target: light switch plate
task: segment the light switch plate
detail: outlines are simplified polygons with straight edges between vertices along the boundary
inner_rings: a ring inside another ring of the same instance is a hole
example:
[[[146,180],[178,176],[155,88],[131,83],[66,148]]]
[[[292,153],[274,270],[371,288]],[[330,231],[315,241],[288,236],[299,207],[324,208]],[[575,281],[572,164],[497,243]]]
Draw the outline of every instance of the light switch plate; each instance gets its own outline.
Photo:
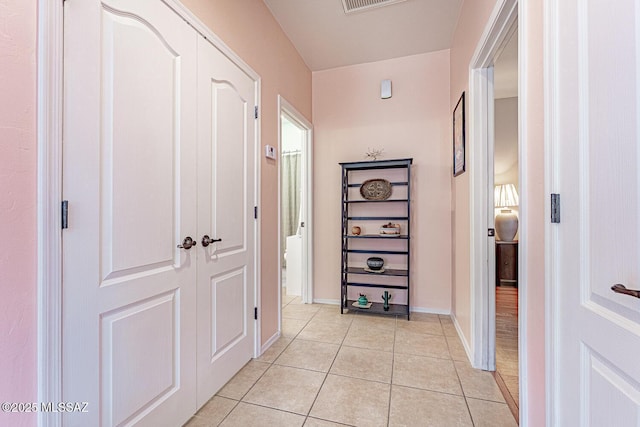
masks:
[[[275,147],[268,145],[266,145],[265,148],[265,157],[271,159],[275,160],[276,158],[276,154]]]

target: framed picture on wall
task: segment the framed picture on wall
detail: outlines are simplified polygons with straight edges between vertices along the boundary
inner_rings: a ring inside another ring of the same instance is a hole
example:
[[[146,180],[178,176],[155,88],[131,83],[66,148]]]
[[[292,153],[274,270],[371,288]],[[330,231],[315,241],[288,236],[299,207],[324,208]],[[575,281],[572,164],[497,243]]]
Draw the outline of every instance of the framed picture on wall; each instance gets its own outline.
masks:
[[[463,92],[454,109],[453,114],[453,176],[455,177],[465,172],[465,97],[465,93]]]

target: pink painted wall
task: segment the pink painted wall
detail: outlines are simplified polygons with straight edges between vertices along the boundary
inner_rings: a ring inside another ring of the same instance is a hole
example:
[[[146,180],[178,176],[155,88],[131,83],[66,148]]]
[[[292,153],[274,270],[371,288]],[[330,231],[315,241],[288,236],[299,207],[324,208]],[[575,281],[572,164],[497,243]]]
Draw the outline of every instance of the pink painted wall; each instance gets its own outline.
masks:
[[[413,157],[412,248],[412,307],[446,313],[450,312],[451,295],[450,182],[449,176],[451,159],[449,107],[449,50],[327,70],[313,73],[314,173],[314,299],[339,301],[340,295],[340,194],[341,171],[338,162],[363,160],[368,147],[384,149],[383,159]],[[391,78],[393,94],[392,99],[380,100],[380,81]]]
[[[469,158],[467,153],[466,172],[459,176],[451,179],[452,193],[453,287],[454,313],[467,342],[471,344],[471,309],[470,270],[470,207],[469,203],[470,185],[470,169]],[[463,91],[466,93],[466,117],[469,118],[469,98],[468,94],[469,70],[469,64],[493,8],[497,0],[478,0],[464,2],[454,36],[451,51],[451,73],[450,112],[454,109]],[[469,154],[473,142],[469,137],[467,120],[466,150]]]
[[[309,120],[311,119],[311,72],[273,17],[262,0],[231,1],[227,0],[181,0],[184,4],[218,36],[261,76],[261,145],[278,146],[278,119],[277,95],[281,95]],[[261,156],[261,194],[260,207],[262,268],[261,273],[261,302],[262,340],[263,344],[277,332],[278,324],[278,294],[280,290],[278,282],[278,236],[277,229],[278,217],[277,194],[278,184],[277,165],[275,161],[269,160]]]
[[[0,0],[0,115],[0,402],[35,402],[37,397],[36,381],[36,153],[36,2],[21,0]],[[30,414],[17,414],[0,412],[0,426],[20,426],[35,425],[35,417]]]
[[[542,2],[536,1],[520,0],[520,12],[525,11],[524,18],[519,20],[519,30],[528,42],[520,49],[520,58],[525,61],[527,79],[523,83],[527,126],[525,133],[524,157],[527,163],[519,166],[526,169],[528,186],[521,194],[521,199],[527,201],[526,215],[529,226],[526,236],[520,243],[526,258],[520,260],[528,266],[523,284],[526,294],[527,305],[522,314],[527,316],[526,338],[528,346],[527,390],[529,409],[522,422],[530,426],[540,426],[545,424],[545,388],[544,249],[544,183],[543,34]],[[469,203],[470,188],[469,181],[469,172],[452,179],[453,299],[453,310],[467,342],[471,343],[471,312],[469,219],[471,214]],[[451,87],[450,110],[452,111],[462,91],[468,91],[469,65],[483,31],[497,0],[477,0],[464,2],[451,50]],[[475,143],[467,138],[468,147]]]

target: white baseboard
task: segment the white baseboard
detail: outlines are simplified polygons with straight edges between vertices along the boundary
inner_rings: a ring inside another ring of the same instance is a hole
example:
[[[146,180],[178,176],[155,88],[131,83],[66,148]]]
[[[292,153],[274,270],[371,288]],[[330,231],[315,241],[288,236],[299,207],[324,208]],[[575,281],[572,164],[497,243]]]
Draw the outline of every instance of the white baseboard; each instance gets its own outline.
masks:
[[[451,315],[451,314],[450,310],[444,310],[428,308],[418,307],[413,306],[410,308],[410,312],[421,313],[433,314],[446,315]]]
[[[459,337],[462,344],[467,355],[469,361],[472,366],[473,366],[473,357],[472,353],[470,349],[470,346],[464,336],[455,315],[451,314],[452,321]]]
[[[336,305],[340,305],[340,301],[339,299],[333,300],[335,299],[313,299],[313,303],[319,304]]]
[[[277,331],[274,335],[267,340],[262,346],[260,350],[260,355],[259,353],[258,357],[261,355],[272,345],[281,337],[281,332]]]

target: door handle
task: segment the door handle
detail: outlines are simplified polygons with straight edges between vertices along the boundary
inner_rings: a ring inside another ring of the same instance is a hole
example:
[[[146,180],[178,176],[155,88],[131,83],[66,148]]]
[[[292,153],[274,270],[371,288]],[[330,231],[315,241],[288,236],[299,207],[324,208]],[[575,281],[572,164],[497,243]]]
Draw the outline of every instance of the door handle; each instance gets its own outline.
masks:
[[[204,235],[201,241],[203,247],[207,247],[210,244],[217,242],[221,242],[222,241],[221,237],[220,239],[211,239],[208,235]]]
[[[183,241],[181,245],[177,245],[178,248],[188,250],[197,244],[198,243],[189,236],[187,236]]]
[[[613,291],[617,293],[629,295],[638,298],[640,298],[640,292],[639,290],[635,290],[627,289],[624,285],[620,284],[616,284],[611,287]]]

